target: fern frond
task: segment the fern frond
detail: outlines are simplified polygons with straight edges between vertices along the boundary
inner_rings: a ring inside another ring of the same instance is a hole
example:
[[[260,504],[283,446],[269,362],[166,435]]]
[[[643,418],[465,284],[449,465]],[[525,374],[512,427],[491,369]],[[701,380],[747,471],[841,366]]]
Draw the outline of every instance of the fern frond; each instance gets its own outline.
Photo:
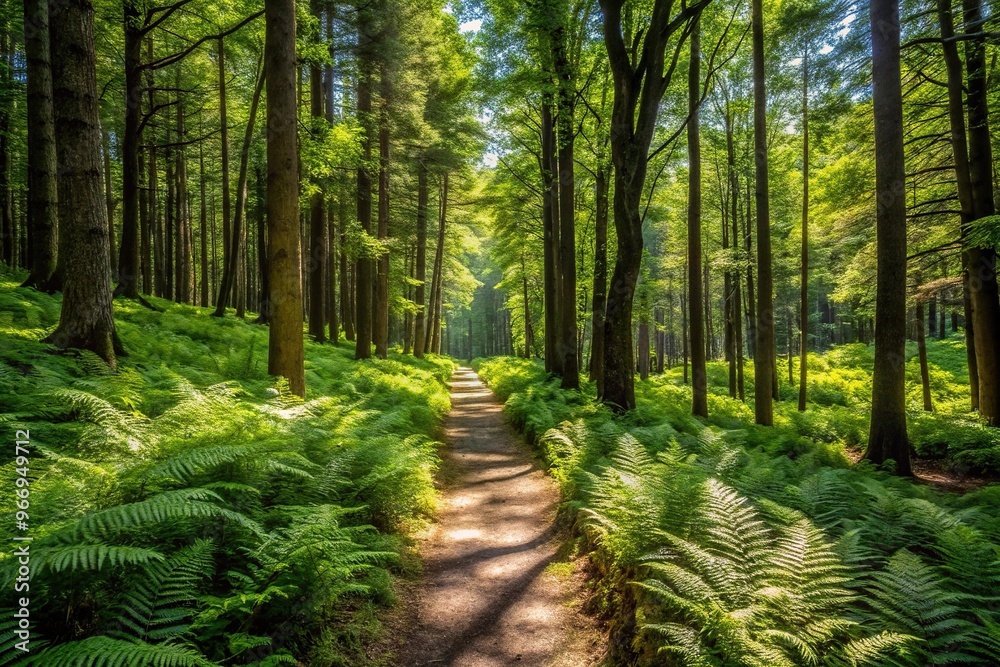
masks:
[[[212,661],[192,647],[182,644],[153,644],[116,639],[105,636],[95,636],[80,640],[61,644],[44,650],[28,658],[23,664],[32,667],[216,667],[218,663]]]

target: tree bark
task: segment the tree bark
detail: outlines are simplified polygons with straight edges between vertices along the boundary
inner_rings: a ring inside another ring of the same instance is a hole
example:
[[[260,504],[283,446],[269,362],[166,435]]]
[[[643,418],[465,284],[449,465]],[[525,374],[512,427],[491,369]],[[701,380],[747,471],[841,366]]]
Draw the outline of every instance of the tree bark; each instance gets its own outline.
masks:
[[[553,31],[552,39],[555,70],[558,80],[558,157],[559,239],[558,270],[560,275],[559,286],[559,327],[557,337],[557,353],[562,377],[561,386],[568,389],[579,389],[579,370],[577,348],[578,326],[577,322],[575,205],[574,140],[575,135],[574,118],[576,94],[572,69],[567,52],[564,25],[560,22]]]
[[[898,0],[874,0],[871,4],[871,33],[873,60],[873,101],[875,128],[876,187],[877,203],[877,267],[875,353],[871,421],[868,446],[865,457],[877,465],[894,459],[896,474],[911,475],[905,411],[906,260],[906,218],[904,148],[900,67],[900,29]]]
[[[979,408],[981,417],[991,426],[1000,428],[1000,291],[998,287],[996,270],[997,256],[993,246],[968,247],[968,270],[972,301],[972,325],[974,332],[979,385]],[[993,183],[993,160],[987,96],[987,80],[984,41],[980,38],[965,40],[967,80],[969,159],[970,182],[973,198],[973,220],[977,221],[996,214]],[[982,19],[981,0],[963,0],[966,33],[981,31]]]
[[[228,175],[228,157],[224,161],[227,166],[224,170],[223,215],[224,254],[223,273],[213,316],[223,317],[232,297],[240,265],[239,259],[245,252],[245,233],[244,226],[247,192],[249,156],[260,99],[265,83],[266,67],[260,71],[252,98],[250,111],[241,151],[237,188],[236,210],[231,226],[227,221],[231,211],[226,203],[230,195],[225,179]],[[226,242],[226,233],[232,234]],[[227,144],[225,154],[229,154]]]
[[[290,391],[301,397],[305,396],[302,296],[299,275],[301,264],[299,234],[298,169],[295,82],[297,77],[295,43],[295,0],[266,0],[266,17],[265,67],[267,91],[267,173],[269,304],[270,317],[268,373],[288,378]]]
[[[310,205],[310,255],[306,265],[309,288],[309,305],[308,332],[314,341],[322,343],[326,340],[325,332],[326,318],[324,298],[326,283],[326,272],[328,241],[326,237],[328,222],[325,208],[326,198],[321,184],[314,183],[315,191],[311,194]],[[314,132],[319,130],[318,124],[326,120],[323,111],[323,90],[322,71],[319,63],[314,61],[310,66],[310,110]],[[312,9],[315,16],[319,17],[318,3],[313,0]]]
[[[442,294],[444,249],[446,237],[447,211],[449,192],[449,175],[447,171],[442,176],[439,215],[439,223],[432,282],[432,309],[427,342],[427,349],[434,353],[440,353],[440,327],[442,311]]]
[[[390,148],[389,109],[391,94],[388,68],[383,57],[381,65],[379,132],[378,216],[377,237],[384,243],[389,237],[389,184]],[[389,316],[389,301],[388,280],[390,261],[388,250],[384,249],[378,258],[377,267],[375,308],[374,319],[374,339],[376,356],[387,359]]]
[[[423,160],[418,160],[418,198],[416,218],[415,297],[416,312],[415,317],[413,355],[418,358],[423,358],[426,347],[426,325],[427,321],[426,302],[426,256],[427,212],[429,195],[427,169]]]
[[[970,224],[974,220],[975,208],[970,171],[968,141],[964,113],[965,85],[957,43],[953,40],[955,34],[951,0],[938,0],[937,8],[942,40],[942,47],[947,76],[948,110],[956,178],[956,188],[961,210],[961,222],[960,233],[963,240],[967,237]],[[967,363],[969,374],[971,408],[979,410],[979,378],[974,327],[967,324],[964,328]],[[973,320],[973,306],[971,280],[969,269],[969,249],[962,248],[963,307],[966,322],[970,324]]]
[[[57,172],[55,128],[53,116],[52,77],[50,49],[48,0],[24,0],[24,45],[27,69],[27,144],[28,220],[32,238],[29,276],[22,285],[52,292],[55,287],[52,280],[55,273],[58,254],[58,217]]]
[[[358,55],[357,112],[360,124],[365,130],[362,142],[362,161],[357,170],[357,213],[358,221],[366,235],[372,235],[372,178],[367,165],[371,164],[374,132],[371,121],[372,107],[372,86],[374,59],[371,31],[374,27],[371,7],[366,6],[358,10],[358,32],[357,37]],[[371,359],[372,327],[372,259],[365,250],[357,260],[357,272],[355,281],[356,317],[356,336],[355,359]]]
[[[755,378],[755,423],[768,426],[773,424],[773,390],[776,383],[773,298],[773,282],[771,268],[771,254],[768,175],[766,102],[763,18],[762,0],[752,0],[752,49],[753,59],[755,187],[757,244],[757,305],[754,354]]]
[[[700,18],[694,18],[690,41],[691,50],[688,77],[688,112],[687,143],[689,172],[687,226],[688,255],[687,259],[690,312],[690,334],[692,393],[692,414],[703,417],[708,417],[707,397],[706,344],[701,271],[702,267],[701,208],[701,160],[699,108],[701,88],[700,59]]]
[[[807,399],[808,332],[809,310],[808,288],[809,250],[808,240],[809,204],[809,140],[808,117],[808,47],[803,50],[802,91],[803,153],[803,192],[801,225],[800,282],[800,355],[798,404],[798,411],[805,411]]]
[[[543,100],[541,110],[541,170],[543,186],[543,236],[544,250],[543,254],[544,272],[544,354],[546,372],[561,372],[561,357],[558,352],[561,301],[559,250],[559,210],[555,129],[552,116],[552,95],[546,95]]]
[[[67,238],[68,255],[66,259],[60,320],[56,330],[45,340],[62,348],[79,348],[91,350],[115,368],[118,355],[124,354],[117,336],[112,309],[111,272],[106,208],[102,195],[100,130],[93,23],[95,11],[90,0],[68,0],[50,15],[54,122],[60,129],[56,136],[58,170],[59,228]]]
[[[917,335],[918,353],[920,368],[922,389],[923,409],[928,412],[933,411],[930,385],[925,333],[926,324],[923,299],[918,298],[916,305],[915,322],[917,330]]]

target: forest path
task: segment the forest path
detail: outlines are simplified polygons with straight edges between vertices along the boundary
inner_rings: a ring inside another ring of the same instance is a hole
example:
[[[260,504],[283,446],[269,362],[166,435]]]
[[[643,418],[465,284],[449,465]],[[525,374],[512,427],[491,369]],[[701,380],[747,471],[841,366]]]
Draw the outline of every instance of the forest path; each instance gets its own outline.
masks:
[[[572,565],[555,566],[561,542],[554,525],[559,493],[554,483],[536,466],[520,436],[504,421],[501,404],[470,368],[459,368],[451,380],[452,410],[447,420],[442,512],[419,548],[426,568],[407,605],[410,609],[392,664],[398,667],[493,667],[503,665],[530,667],[587,667],[598,662],[602,644],[592,622],[579,612],[580,577],[564,574],[573,570]]]

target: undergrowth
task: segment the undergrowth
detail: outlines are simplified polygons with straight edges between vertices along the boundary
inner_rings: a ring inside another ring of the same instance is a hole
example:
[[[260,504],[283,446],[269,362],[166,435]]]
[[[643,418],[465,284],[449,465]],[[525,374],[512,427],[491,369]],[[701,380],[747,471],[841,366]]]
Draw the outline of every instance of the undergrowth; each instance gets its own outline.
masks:
[[[810,360],[818,401],[800,415],[790,400],[778,402],[774,428],[755,426],[749,406],[728,397],[725,368],[715,363],[710,369],[709,421],[690,416],[690,389],[682,385],[678,369],[636,385],[638,409],[619,418],[591,398],[592,385],[580,392],[564,391],[534,362],[509,357],[475,361],[474,367],[504,401],[508,416],[536,444],[545,465],[563,489],[565,515],[573,522],[594,571],[591,607],[609,622],[614,664],[704,667],[830,665],[996,665],[1000,657],[1000,486],[986,487],[963,496],[945,494],[849,460],[844,448],[864,446],[871,357],[864,346],[846,346]],[[995,443],[951,452],[948,447],[968,444],[953,433],[982,429],[969,418],[937,413],[912,419],[919,448],[936,439],[949,444],[939,455],[961,462],[961,452],[989,450]],[[941,370],[936,390],[942,401],[962,393],[961,378]],[[923,437],[926,423],[951,434]]]
[[[267,329],[232,319],[212,318],[207,310],[153,299],[159,313],[127,301],[115,301],[116,324],[128,354],[115,374],[91,353],[61,353],[40,342],[58,321],[59,301],[6,280],[0,286],[0,418],[11,442],[16,429],[30,430],[30,595],[32,641],[28,657],[13,648],[12,609],[2,609],[0,662],[53,667],[76,665],[249,665],[310,664],[318,667],[360,665],[362,644],[376,628],[372,608],[392,601],[391,575],[404,571],[405,534],[429,515],[437,500],[431,477],[438,463],[436,435],[450,404],[445,381],[453,368],[449,359],[431,356],[424,362],[400,355],[357,363],[348,347],[306,343],[307,399],[300,400],[267,374]],[[3,493],[1,538],[13,545],[15,496]],[[10,592],[18,566],[9,548],[0,557],[1,585]],[[17,463],[7,456],[3,483],[12,488]]]

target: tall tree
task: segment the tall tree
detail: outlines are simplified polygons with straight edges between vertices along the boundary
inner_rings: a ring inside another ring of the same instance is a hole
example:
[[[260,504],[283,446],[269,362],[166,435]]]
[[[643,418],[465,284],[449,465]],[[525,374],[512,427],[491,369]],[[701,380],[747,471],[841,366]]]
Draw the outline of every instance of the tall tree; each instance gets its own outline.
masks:
[[[776,359],[774,330],[773,288],[771,246],[767,147],[768,143],[765,79],[763,8],[762,0],[752,0],[752,48],[754,103],[754,146],[757,258],[757,299],[754,354],[755,386],[755,419],[758,424],[770,426],[773,422],[773,394],[777,380],[775,367]]]
[[[27,161],[28,183],[28,217],[31,239],[30,273],[23,285],[46,291],[54,289],[53,277],[56,269],[58,249],[57,170],[55,129],[53,111],[49,26],[49,0],[24,0],[24,44],[27,68]]]
[[[325,304],[326,271],[328,242],[326,237],[328,224],[326,209],[326,196],[321,184],[316,183],[310,199],[309,259],[306,264],[308,274],[309,296],[309,311],[308,328],[310,336],[317,342],[324,342],[326,321]],[[314,133],[320,133],[321,123],[326,123],[323,107],[324,97],[323,90],[322,71],[318,60],[313,60],[310,64],[310,110]],[[320,13],[318,1],[312,0],[312,12],[318,19]],[[315,40],[319,39],[318,29]]]
[[[295,45],[296,29],[294,0],[266,0],[265,64],[267,95],[267,201],[268,221],[269,347],[268,370],[270,374],[287,378],[291,392],[301,397],[305,394],[302,294],[299,276],[301,257],[299,239],[299,223],[296,86],[297,72]]]
[[[877,212],[877,262],[875,353],[870,432],[865,457],[877,465],[893,459],[897,474],[911,475],[905,408],[906,276],[906,203],[900,50],[899,0],[873,0],[871,7],[871,28]]]
[[[649,149],[655,129],[660,102],[672,78],[673,68],[667,63],[666,50],[670,40],[680,31],[683,36],[689,22],[699,14],[710,0],[702,0],[683,7],[675,13],[673,0],[655,0],[648,24],[643,31],[630,26],[628,45],[623,30],[623,7],[626,0],[601,0],[604,39],[614,83],[614,97],[610,129],[612,161],[615,167],[614,188],[614,219],[617,241],[617,253],[608,296],[605,327],[605,376],[603,400],[617,410],[629,410],[635,407],[632,332],[633,299],[643,250],[641,203],[648,166]]]
[[[374,7],[369,3],[362,3],[357,10],[357,51],[358,65],[357,88],[357,112],[360,124],[365,129],[362,141],[362,159],[357,168],[357,218],[365,235],[370,235],[372,230],[372,178],[370,168],[374,139],[374,127],[372,121],[372,91],[375,64],[374,43]],[[372,274],[373,261],[366,247],[356,261],[355,291],[356,359],[371,359],[373,295]]]
[[[803,49],[802,62],[802,110],[803,156],[801,234],[800,267],[800,355],[798,406],[798,411],[806,411],[807,388],[809,301],[809,243],[808,236],[809,214],[809,133],[808,118],[809,70],[808,65],[809,51],[808,46]]]
[[[700,17],[695,17],[692,23],[690,38],[690,54],[688,78],[688,114],[687,137],[689,181],[688,186],[687,240],[689,301],[692,305],[690,319],[692,398],[692,414],[704,417],[708,416],[707,398],[708,384],[706,365],[705,312],[699,307],[703,300],[702,288],[703,284],[699,275],[702,265],[702,248],[701,155],[699,109],[701,93],[700,38]]]
[[[62,302],[59,323],[56,329],[46,340],[62,348],[79,348],[93,351],[114,368],[117,364],[117,355],[125,354],[118,339],[113,316],[107,213],[101,183],[101,133],[98,112],[98,97],[94,35],[94,9],[91,0],[66,0],[57,11],[50,13],[54,123],[59,130],[55,138],[58,167],[59,229],[67,238],[68,255],[65,259]]]

